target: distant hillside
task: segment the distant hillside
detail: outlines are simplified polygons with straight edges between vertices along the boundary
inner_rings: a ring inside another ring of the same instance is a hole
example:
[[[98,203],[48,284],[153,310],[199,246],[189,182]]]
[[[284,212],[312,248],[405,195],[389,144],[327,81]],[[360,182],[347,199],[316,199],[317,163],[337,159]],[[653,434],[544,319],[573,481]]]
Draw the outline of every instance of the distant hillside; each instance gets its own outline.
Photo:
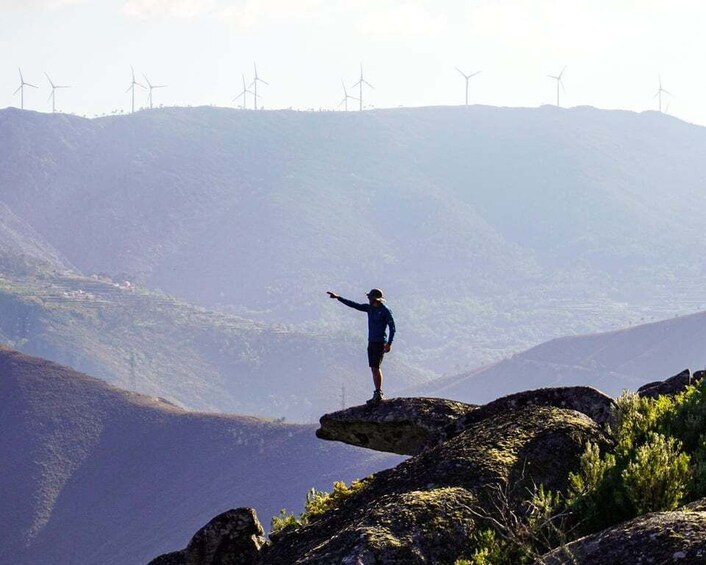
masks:
[[[146,285],[203,305],[228,309],[245,317],[324,330],[356,331],[361,321],[320,296],[328,288],[355,299],[372,285],[386,289],[400,321],[399,352],[437,372],[474,367],[557,336],[623,327],[643,318],[661,318],[705,307],[701,292],[706,275],[702,258],[706,235],[701,225],[706,209],[703,181],[706,176],[706,130],[660,114],[559,108],[517,109],[476,106],[387,110],[358,113],[257,112],[212,108],[163,109],[95,120],[8,110],[0,111],[0,200],[83,273],[125,273]]]
[[[311,487],[330,490],[333,480],[352,480],[397,463],[400,458],[318,441],[313,426],[286,425],[250,418],[189,413],[159,399],[121,391],[92,378],[48,362],[0,348],[0,506],[0,563],[83,565],[142,565],[158,554],[186,544],[190,532],[202,525],[216,512],[248,503],[254,505],[265,523],[283,507],[301,510],[303,494]]]
[[[340,335],[314,334],[209,311],[128,284],[71,275],[41,274],[28,276],[0,277],[0,341],[26,353],[43,357],[91,374],[125,389],[163,397],[191,409],[226,412],[280,418],[300,422],[314,422],[324,413],[341,407],[343,393],[348,404],[360,402],[370,397],[372,386],[363,343]],[[391,354],[386,362],[389,378],[387,389],[391,393],[431,378]]]
[[[697,370],[706,368],[706,312],[696,314],[612,332],[556,339],[540,345],[496,364],[464,374],[440,379],[412,390],[413,394],[428,395],[474,403],[485,403],[505,394],[543,387],[589,385],[616,397],[625,389],[634,391],[646,383],[662,379],[666,375],[674,375],[686,368]]]

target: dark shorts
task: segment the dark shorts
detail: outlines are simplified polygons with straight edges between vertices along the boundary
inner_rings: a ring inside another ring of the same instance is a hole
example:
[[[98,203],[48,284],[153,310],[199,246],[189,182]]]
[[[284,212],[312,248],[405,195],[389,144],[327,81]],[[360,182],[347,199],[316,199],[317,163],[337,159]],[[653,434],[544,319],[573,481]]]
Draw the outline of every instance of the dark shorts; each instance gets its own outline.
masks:
[[[385,343],[383,342],[368,342],[368,353],[369,367],[374,368],[379,368],[383,360]]]

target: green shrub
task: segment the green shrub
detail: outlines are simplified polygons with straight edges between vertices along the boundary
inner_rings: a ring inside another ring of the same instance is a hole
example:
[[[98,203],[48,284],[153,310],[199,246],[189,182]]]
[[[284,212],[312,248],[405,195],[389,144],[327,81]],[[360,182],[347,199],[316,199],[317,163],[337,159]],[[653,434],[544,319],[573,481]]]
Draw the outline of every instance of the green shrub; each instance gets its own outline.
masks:
[[[307,523],[312,519],[317,517],[332,509],[337,508],[348,498],[353,494],[363,488],[367,483],[366,479],[352,481],[350,487],[346,486],[345,482],[341,481],[334,482],[332,492],[318,491],[313,488],[307,493],[304,512],[301,516],[301,520]]]
[[[472,537],[471,544],[476,548],[470,559],[460,559],[455,562],[455,565],[495,565],[508,562],[507,548],[507,544],[500,541],[493,529],[482,529]]]
[[[295,528],[300,526],[302,524],[297,519],[293,513],[288,513],[285,509],[281,509],[279,515],[271,517],[270,535],[278,533],[288,528]]]
[[[346,499],[366,486],[367,479],[352,481],[349,487],[342,481],[338,481],[334,482],[332,492],[319,491],[314,488],[310,489],[307,494],[303,512],[297,517],[292,513],[287,512],[285,509],[280,510],[280,514],[272,518],[270,535],[278,533],[287,528],[291,527],[295,528],[308,524],[314,519],[333,509],[338,508]]]
[[[650,433],[645,443],[637,448],[633,457],[622,472],[621,476],[627,495],[638,514],[656,511],[674,510],[682,500],[686,491],[690,477],[690,458],[688,454],[681,452],[681,442],[673,438],[667,438],[657,433]]]

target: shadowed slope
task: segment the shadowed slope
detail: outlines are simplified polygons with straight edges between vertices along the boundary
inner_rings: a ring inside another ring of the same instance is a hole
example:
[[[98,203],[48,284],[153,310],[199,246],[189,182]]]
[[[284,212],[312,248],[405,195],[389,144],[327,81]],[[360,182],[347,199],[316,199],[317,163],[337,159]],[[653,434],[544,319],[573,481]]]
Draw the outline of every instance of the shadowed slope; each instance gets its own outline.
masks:
[[[157,554],[185,545],[187,535],[220,509],[247,504],[254,505],[264,518],[276,514],[283,505],[294,510],[301,506],[303,493],[312,486],[328,489],[334,480],[359,478],[399,460],[340,446],[327,445],[315,439],[313,426],[294,426],[235,416],[215,416],[189,413],[158,399],[124,392],[89,377],[45,361],[4,349],[0,351],[0,467],[0,503],[11,512],[0,513],[0,562],[122,565],[144,563]]]

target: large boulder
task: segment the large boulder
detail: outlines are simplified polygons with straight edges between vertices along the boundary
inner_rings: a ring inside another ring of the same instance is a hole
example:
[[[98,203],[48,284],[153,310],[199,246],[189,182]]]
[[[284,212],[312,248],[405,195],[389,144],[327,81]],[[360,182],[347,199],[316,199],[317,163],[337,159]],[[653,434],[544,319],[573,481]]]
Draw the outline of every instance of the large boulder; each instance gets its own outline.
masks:
[[[544,406],[526,406],[519,409],[496,413],[474,424],[451,439],[425,451],[390,470],[376,474],[363,489],[354,493],[336,509],[328,511],[304,527],[282,533],[262,554],[262,565],[348,563],[352,564],[395,563],[452,563],[469,543],[469,537],[478,528],[478,521],[490,518],[498,505],[510,504],[516,512],[533,484],[542,484],[548,489],[565,491],[569,471],[576,469],[586,442],[590,441],[605,445],[605,434],[592,418],[576,411]]]
[[[247,508],[238,508],[229,510],[215,517],[195,534],[185,550],[163,555],[151,561],[149,565],[255,565],[259,560],[260,550],[264,542],[264,531],[253,509]]]
[[[621,564],[640,565],[669,563],[698,564],[706,563],[706,512],[697,508],[704,508],[704,503],[692,508],[688,506],[678,511],[647,514],[603,531],[577,540],[547,554],[536,561],[536,565],[616,565]]]
[[[320,439],[332,440],[380,451],[408,455],[415,455],[427,448],[436,445],[458,433],[458,423],[477,407],[454,401],[430,398],[396,398],[372,405],[357,406],[322,416],[316,434]]]
[[[499,398],[469,413],[457,423],[460,428],[483,420],[496,414],[531,406],[549,406],[573,410],[583,413],[601,426],[610,423],[613,416],[615,404],[612,398],[594,388],[586,386],[543,388],[516,393]]]

